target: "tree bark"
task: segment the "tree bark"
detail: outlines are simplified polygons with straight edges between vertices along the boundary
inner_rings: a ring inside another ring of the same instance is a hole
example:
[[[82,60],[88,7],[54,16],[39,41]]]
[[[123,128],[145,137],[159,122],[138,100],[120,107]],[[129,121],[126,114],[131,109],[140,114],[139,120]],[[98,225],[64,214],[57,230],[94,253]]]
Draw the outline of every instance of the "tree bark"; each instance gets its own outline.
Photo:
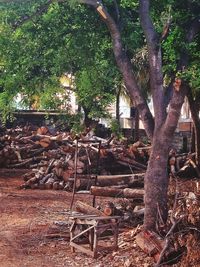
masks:
[[[174,88],[174,90],[172,99],[171,99],[167,117],[162,126],[154,132],[154,136],[153,140],[152,149],[145,178],[145,204],[144,229],[156,230],[156,224],[160,222],[163,224],[166,223],[167,217],[168,216],[167,201],[168,180],[167,165],[169,150],[178,121],[180,114],[181,108],[188,88],[183,83],[177,92]],[[158,218],[156,222],[156,218]]]
[[[163,137],[160,142],[154,141],[152,148],[152,152],[149,160],[148,167],[145,177],[145,187],[144,185],[145,193],[145,199],[144,197],[145,206],[144,229],[150,229],[155,230],[156,224],[161,222],[158,220],[161,219],[165,223],[167,219],[168,212],[167,205],[168,176],[167,169],[167,164],[169,148],[171,142],[167,142]]]

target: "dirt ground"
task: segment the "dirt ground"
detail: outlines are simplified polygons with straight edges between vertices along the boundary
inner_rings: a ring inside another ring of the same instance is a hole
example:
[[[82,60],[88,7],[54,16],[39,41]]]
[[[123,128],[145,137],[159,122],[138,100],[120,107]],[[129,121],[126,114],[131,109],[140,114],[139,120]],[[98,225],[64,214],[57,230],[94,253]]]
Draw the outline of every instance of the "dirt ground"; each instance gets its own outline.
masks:
[[[153,266],[153,259],[144,254],[136,245],[134,241],[134,237],[137,229],[133,228],[126,229],[122,229],[119,238],[119,250],[116,252],[112,252],[106,255],[102,255],[96,260],[80,252],[72,253],[69,246],[69,236],[67,222],[67,212],[69,208],[71,199],[71,193],[61,191],[45,190],[22,190],[18,189],[22,181],[21,175],[25,171],[7,170],[0,170],[0,212],[1,216],[0,221],[0,267],[72,267],[79,266],[84,267],[88,266],[93,267],[120,267],[124,266],[141,267],[141,266],[148,267]],[[90,196],[82,195],[76,195],[74,200],[83,200],[91,204],[92,200]],[[105,199],[98,198],[97,204],[103,201]],[[58,227],[62,226],[62,230],[58,231]],[[64,222],[64,229],[62,225]],[[55,234],[57,229],[57,235]]]

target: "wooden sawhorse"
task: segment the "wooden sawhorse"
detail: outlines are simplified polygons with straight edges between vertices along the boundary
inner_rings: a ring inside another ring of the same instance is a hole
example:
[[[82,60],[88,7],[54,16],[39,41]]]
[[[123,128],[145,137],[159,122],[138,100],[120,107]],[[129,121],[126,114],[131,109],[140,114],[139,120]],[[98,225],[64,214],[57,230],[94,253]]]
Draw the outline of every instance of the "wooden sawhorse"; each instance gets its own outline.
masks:
[[[69,217],[71,223],[70,232],[70,245],[73,252],[77,249],[95,258],[96,258],[100,249],[98,242],[102,236],[105,231],[109,231],[113,237],[113,241],[111,246],[107,247],[101,247],[101,250],[117,250],[118,246],[118,228],[120,216],[108,216],[110,217],[104,216],[100,217],[93,215],[77,215]],[[84,238],[86,242],[85,247],[81,242],[80,238]]]

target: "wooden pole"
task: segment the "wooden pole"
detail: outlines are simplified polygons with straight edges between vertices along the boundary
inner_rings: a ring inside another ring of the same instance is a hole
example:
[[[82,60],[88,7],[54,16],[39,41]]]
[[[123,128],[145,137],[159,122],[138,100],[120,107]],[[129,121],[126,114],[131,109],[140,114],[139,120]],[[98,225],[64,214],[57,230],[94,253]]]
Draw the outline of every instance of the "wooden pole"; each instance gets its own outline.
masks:
[[[73,186],[72,199],[70,205],[70,211],[72,211],[72,210],[74,199],[76,189],[77,173],[77,169],[78,153],[78,141],[76,138],[76,146],[75,155],[75,159],[74,166],[75,164],[74,171],[74,181]]]
[[[97,167],[95,180],[94,183],[95,187],[96,186],[98,174],[99,174],[99,168],[100,154],[101,145],[101,141],[99,141],[98,152],[97,166],[96,169]],[[96,196],[94,194],[93,196],[93,207],[95,207],[95,200]]]

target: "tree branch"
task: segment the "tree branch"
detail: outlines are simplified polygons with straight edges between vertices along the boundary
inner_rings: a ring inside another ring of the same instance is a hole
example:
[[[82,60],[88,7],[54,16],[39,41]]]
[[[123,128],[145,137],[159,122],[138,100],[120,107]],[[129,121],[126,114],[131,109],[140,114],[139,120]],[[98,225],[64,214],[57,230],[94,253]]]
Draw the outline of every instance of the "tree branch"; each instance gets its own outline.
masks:
[[[170,28],[171,22],[171,20],[169,19],[163,28],[163,31],[160,38],[160,43],[164,41],[165,41],[168,36]]]
[[[154,128],[154,121],[153,117],[145,100],[138,86],[132,70],[131,62],[126,54],[124,49],[122,43],[120,32],[114,20],[103,5],[98,2],[94,0],[80,0],[80,2],[93,6],[97,11],[109,30],[112,40],[113,45],[113,49],[116,61],[121,73],[122,73],[125,85],[128,92],[132,100],[135,102],[148,137],[152,140]]]
[[[17,29],[18,28],[28,21],[32,20],[35,17],[41,15],[47,11],[50,5],[54,2],[55,2],[55,0],[48,0],[46,4],[40,6],[34,13],[30,15],[26,15],[20,18],[21,19],[17,21],[12,25],[14,29]],[[11,1],[7,0],[9,1],[4,1],[4,3],[15,2],[17,1],[9,0]],[[66,1],[64,0],[57,0],[57,2],[59,2],[60,3]]]
[[[118,27],[120,27],[120,14],[119,7],[117,1],[118,0],[114,0],[114,4],[116,16],[116,20],[117,20]]]
[[[177,126],[178,121],[180,116],[181,108],[188,90],[188,86],[186,84],[182,84],[182,80],[180,79],[176,79],[174,85],[174,90],[172,98],[170,102],[168,114],[164,125],[163,131],[168,135],[172,135],[175,130]]]
[[[159,37],[157,33],[150,17],[150,0],[140,0],[140,6],[139,11],[141,24],[147,41],[148,51],[148,55],[150,67],[150,79],[151,89],[154,107],[155,119],[155,128],[160,128],[161,124],[162,125],[166,115],[164,101],[163,79],[162,68],[162,60],[161,49],[159,39]]]
[[[140,0],[140,9],[139,9],[141,24],[144,31],[147,42],[149,47],[154,49],[157,50],[157,47],[159,43],[159,40],[157,32],[156,33],[155,28],[150,17],[150,4],[149,0]]]
[[[171,131],[176,128],[180,114],[181,108],[184,101],[184,99],[186,95],[191,96],[190,93],[191,88],[186,83],[183,85],[181,79],[175,79],[174,86],[174,92],[171,101],[170,100],[169,110],[165,124],[165,131],[167,128],[167,124],[169,129],[167,130]],[[191,43],[195,37],[196,35],[200,30],[200,22],[199,18],[197,18],[190,24],[188,29],[186,29],[186,39],[187,43]],[[184,49],[182,52],[182,54],[178,68],[181,72],[183,70],[187,67],[188,63],[188,51]]]
[[[200,32],[200,19],[198,16],[197,19],[196,17],[190,25],[189,29],[186,34],[186,39],[188,43],[192,42],[196,35],[196,34]]]
[[[54,2],[54,0],[47,0],[49,1],[45,4],[41,6],[32,14],[28,16],[29,15],[27,15],[23,17],[19,20],[17,21],[13,24],[13,28],[16,29],[21,26],[26,22],[31,20],[36,16],[40,15],[44,13],[49,9],[47,8],[51,5],[50,4]]]

